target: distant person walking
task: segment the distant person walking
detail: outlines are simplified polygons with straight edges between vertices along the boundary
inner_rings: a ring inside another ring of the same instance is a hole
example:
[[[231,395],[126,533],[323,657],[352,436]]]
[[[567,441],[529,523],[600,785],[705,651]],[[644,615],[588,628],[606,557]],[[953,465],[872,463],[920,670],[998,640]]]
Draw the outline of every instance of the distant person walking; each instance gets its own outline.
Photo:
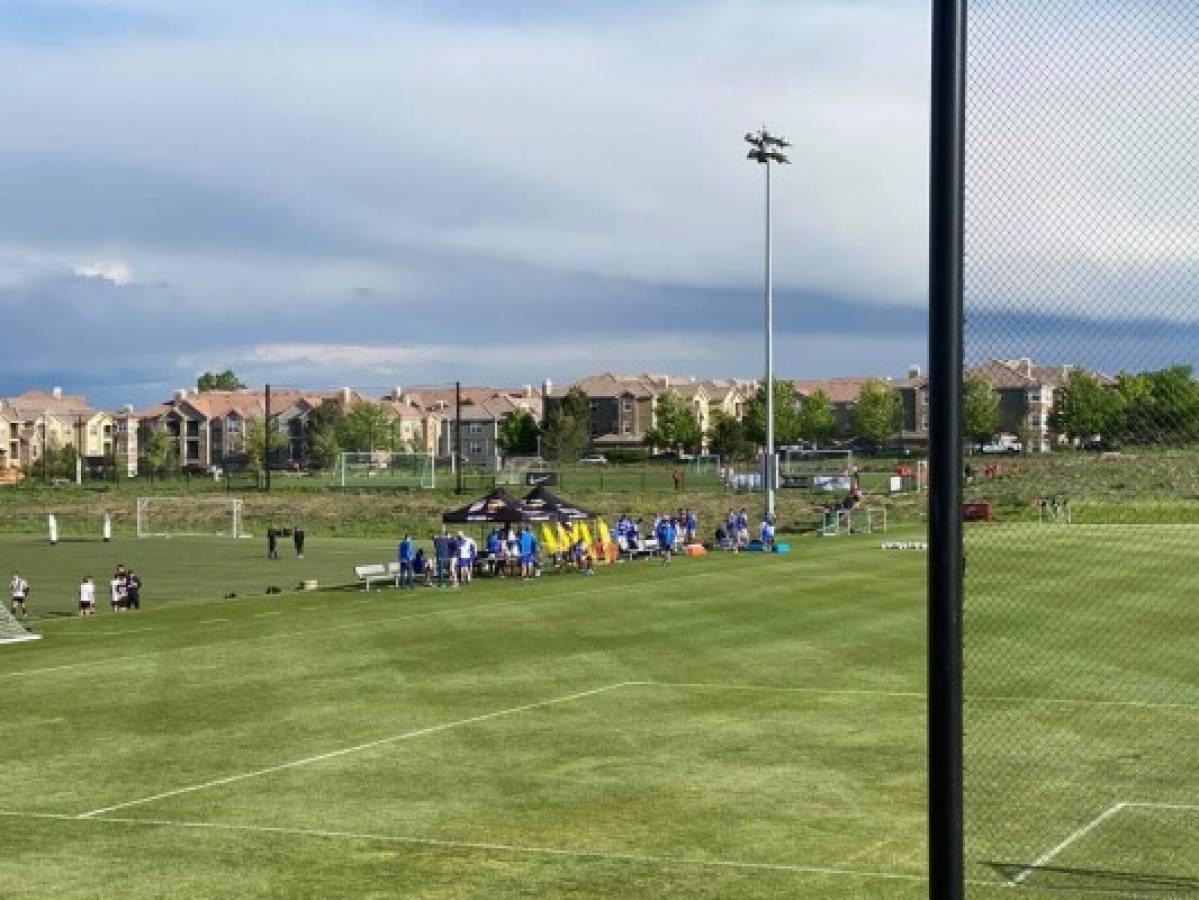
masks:
[[[293,542],[297,558],[303,559],[304,555],[305,533],[303,529],[297,528],[293,530]]]
[[[19,615],[28,618],[27,603],[30,588],[29,583],[18,573],[14,571],[10,584],[11,609],[14,616]]]
[[[272,527],[267,529],[268,559],[278,559],[278,531]]]

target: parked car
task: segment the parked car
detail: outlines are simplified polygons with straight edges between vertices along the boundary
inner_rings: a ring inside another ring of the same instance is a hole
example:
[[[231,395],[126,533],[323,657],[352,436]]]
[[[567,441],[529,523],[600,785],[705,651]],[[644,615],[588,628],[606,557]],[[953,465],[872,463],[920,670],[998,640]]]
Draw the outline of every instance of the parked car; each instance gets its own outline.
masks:
[[[1022,451],[1022,443],[1011,436],[1005,435],[999,435],[991,441],[981,446],[980,452],[984,454],[1016,454]]]
[[[608,465],[608,460],[604,454],[600,453],[592,453],[582,457],[578,463],[592,465]]]

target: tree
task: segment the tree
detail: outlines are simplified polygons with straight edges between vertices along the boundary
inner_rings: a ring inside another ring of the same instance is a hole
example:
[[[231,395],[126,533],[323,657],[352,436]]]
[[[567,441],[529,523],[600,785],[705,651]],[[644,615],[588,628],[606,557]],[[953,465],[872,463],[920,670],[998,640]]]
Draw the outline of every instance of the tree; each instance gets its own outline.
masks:
[[[726,460],[744,460],[752,457],[752,444],[746,439],[744,425],[733,416],[717,408],[711,413],[708,436],[708,443],[711,451]]]
[[[774,380],[773,402],[775,446],[780,446],[797,443],[801,439],[800,414],[793,381],[785,380]],[[766,399],[765,385],[761,384],[746,406],[743,423],[746,437],[755,444],[762,445],[766,443],[765,413]]]
[[[259,471],[263,469],[268,458],[287,446],[287,437],[276,429],[276,423],[271,422],[269,430],[263,418],[252,418],[247,424],[245,439],[245,452],[250,470]]]
[[[1119,410],[1123,404],[1120,394],[1104,388],[1095,376],[1082,370],[1073,370],[1059,391],[1050,418],[1050,427],[1055,431],[1077,441],[1097,436],[1114,436],[1120,421]],[[1148,399],[1148,387],[1139,376],[1128,376],[1123,372],[1121,378],[1129,395]]]
[[[655,410],[655,425],[646,432],[645,439],[651,446],[681,451],[698,448],[703,438],[693,408],[676,391],[668,391],[658,398]]]
[[[884,446],[887,442],[900,428],[902,421],[902,404],[898,393],[886,382],[877,378],[870,378],[864,384],[853,411],[853,426],[857,437],[876,450]]]
[[[338,430],[338,442],[343,450],[353,452],[367,452],[379,449],[392,449],[393,439],[392,428],[394,417],[383,404],[368,400],[362,400],[354,405],[343,417]]]
[[[341,448],[335,428],[325,426],[314,432],[310,432],[308,436],[308,448],[307,457],[310,463],[323,469],[330,469],[334,467],[341,452]]]
[[[515,411],[500,424],[498,439],[499,446],[508,454],[531,454],[537,451],[540,432],[537,422],[530,412],[522,408]]]
[[[967,376],[963,381],[962,394],[962,407],[964,436],[968,441],[979,444],[989,442],[1000,427],[1000,409],[998,397],[984,377],[976,373]]]
[[[589,396],[580,388],[574,385],[563,398],[559,407],[565,415],[590,423],[591,407]]]
[[[551,414],[542,435],[542,454],[548,459],[564,462],[575,462],[586,449],[590,441],[590,427],[588,422],[566,414],[561,408],[554,410]]]
[[[232,370],[227,369],[222,372],[216,373],[206,371],[198,377],[196,386],[198,392],[219,391],[226,391],[243,389],[247,386],[240,381]]]
[[[836,427],[836,419],[829,398],[823,390],[818,388],[808,397],[802,401],[799,411],[798,431],[801,439],[817,443],[827,442],[832,436]]]
[[[155,429],[150,434],[147,440],[142,441],[140,445],[140,454],[143,467],[147,468],[152,472],[161,471],[175,464],[177,457],[177,448],[175,442],[166,431]]]

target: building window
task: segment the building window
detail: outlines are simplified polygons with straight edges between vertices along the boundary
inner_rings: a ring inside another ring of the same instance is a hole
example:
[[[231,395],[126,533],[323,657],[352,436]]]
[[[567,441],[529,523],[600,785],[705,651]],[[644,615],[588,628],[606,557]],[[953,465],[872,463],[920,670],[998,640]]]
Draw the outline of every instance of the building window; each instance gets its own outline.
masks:
[[[631,424],[625,423],[622,428],[622,434],[631,434]]]
[[[237,418],[230,418],[226,420],[225,427],[227,434],[239,434],[241,431],[241,420]]]
[[[480,456],[483,452],[483,446],[481,442],[472,441],[468,445],[468,454],[474,456]]]
[[[471,434],[479,435],[483,433],[483,428],[482,423],[477,422],[473,422],[469,424],[468,432]]]
[[[622,405],[623,411],[626,413],[631,413],[633,409],[633,403],[631,399],[624,399]]]

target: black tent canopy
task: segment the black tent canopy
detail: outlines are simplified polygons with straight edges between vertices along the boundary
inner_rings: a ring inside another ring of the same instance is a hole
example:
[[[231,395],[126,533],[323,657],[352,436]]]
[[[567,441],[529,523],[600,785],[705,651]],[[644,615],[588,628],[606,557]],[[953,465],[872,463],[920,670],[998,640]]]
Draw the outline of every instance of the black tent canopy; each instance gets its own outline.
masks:
[[[558,497],[543,486],[537,486],[524,497],[521,503],[532,521],[552,520],[566,522],[586,521],[597,517],[597,513],[583,509]]]
[[[514,524],[532,520],[519,501],[514,498],[501,488],[497,488],[475,501],[461,508],[444,513],[442,517],[443,523],[451,524],[464,523],[495,523]]]

